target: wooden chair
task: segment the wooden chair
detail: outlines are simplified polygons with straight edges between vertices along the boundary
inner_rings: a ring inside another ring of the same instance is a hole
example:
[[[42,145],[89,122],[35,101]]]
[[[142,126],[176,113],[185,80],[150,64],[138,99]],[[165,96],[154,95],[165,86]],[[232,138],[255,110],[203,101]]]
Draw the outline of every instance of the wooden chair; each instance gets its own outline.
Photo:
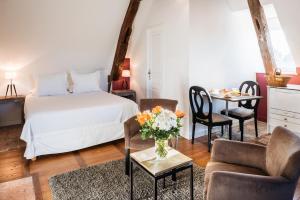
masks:
[[[259,99],[257,100],[253,100],[241,102],[239,102],[238,107],[238,108],[229,109],[228,114],[229,117],[240,120],[239,121],[239,125],[241,133],[241,141],[243,141],[244,131],[244,121],[254,118],[255,129],[256,137],[258,137],[257,113],[259,103]],[[250,81],[246,81],[241,84],[241,85],[239,89],[241,93],[247,93],[251,95],[261,96],[260,95],[260,87],[256,82]],[[226,112],[227,111],[223,110],[222,109],[221,114],[225,114]]]
[[[230,126],[229,127],[229,138],[231,141],[232,127],[232,120],[226,116],[212,112],[213,108],[212,104],[212,100],[209,94],[204,88],[196,86],[194,86],[190,88],[189,94],[190,104],[192,112],[192,121],[193,125],[192,134],[192,144],[194,144],[195,131],[195,127],[196,123],[199,123],[208,127],[208,150],[210,153],[211,147],[211,136],[212,128],[216,126],[218,126],[222,127],[226,125]],[[204,112],[204,107],[207,100],[208,106],[208,112]]]
[[[129,175],[130,154],[130,150],[143,150],[151,147],[155,145],[155,143],[153,139],[142,140],[140,132],[140,126],[136,120],[136,116],[134,116],[126,121],[124,124],[125,138],[125,175]],[[140,104],[140,111],[142,112],[146,110],[150,110],[156,106],[160,106],[164,108],[172,111],[175,112],[178,103],[176,100],[164,99],[141,99]]]

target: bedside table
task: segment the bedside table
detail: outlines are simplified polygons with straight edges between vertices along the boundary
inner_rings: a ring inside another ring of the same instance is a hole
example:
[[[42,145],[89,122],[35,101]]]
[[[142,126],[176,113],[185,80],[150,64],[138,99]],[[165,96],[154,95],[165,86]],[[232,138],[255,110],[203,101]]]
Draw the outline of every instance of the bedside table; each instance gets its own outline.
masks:
[[[0,127],[6,126],[23,124],[24,122],[24,108],[25,96],[11,96],[7,97],[0,97]]]
[[[136,92],[133,90],[112,90],[112,94],[123,97],[129,99],[130,99],[135,102],[136,102]]]

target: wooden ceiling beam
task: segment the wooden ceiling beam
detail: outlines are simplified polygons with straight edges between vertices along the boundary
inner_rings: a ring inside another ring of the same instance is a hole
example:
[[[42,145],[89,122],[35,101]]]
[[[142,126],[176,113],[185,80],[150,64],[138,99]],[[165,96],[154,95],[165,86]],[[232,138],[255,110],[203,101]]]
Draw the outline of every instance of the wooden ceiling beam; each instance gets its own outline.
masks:
[[[110,75],[109,80],[108,90],[110,91],[111,87],[111,82],[117,80],[118,80],[120,73],[119,69],[122,64],[123,63],[126,56],[127,51],[130,38],[132,31],[132,26],[138,10],[141,0],[130,0],[128,8],[121,28],[117,45],[113,63]]]
[[[265,14],[262,6],[260,2],[260,0],[248,0],[248,3],[255,28],[258,40],[258,42],[264,65],[265,71],[267,75],[273,75],[276,68],[277,68],[276,65],[272,46],[271,39]]]

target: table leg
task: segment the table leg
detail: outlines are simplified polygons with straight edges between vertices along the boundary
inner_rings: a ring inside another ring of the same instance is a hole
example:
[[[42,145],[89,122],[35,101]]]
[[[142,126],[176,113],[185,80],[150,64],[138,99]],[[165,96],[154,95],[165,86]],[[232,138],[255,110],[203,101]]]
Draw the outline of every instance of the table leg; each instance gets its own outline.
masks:
[[[193,176],[193,165],[192,164],[190,170],[191,168],[190,180],[190,199],[193,200],[194,198],[194,190],[193,181],[194,183]]]
[[[154,182],[154,200],[157,200],[157,180],[155,177]]]
[[[225,113],[227,117],[229,113],[228,114],[229,110],[229,103],[230,102],[226,101],[226,109]]]
[[[133,200],[133,164],[131,160],[130,163],[130,200]]]
[[[227,117],[229,114],[229,103],[230,102],[226,101],[226,105],[225,114]],[[225,129],[226,127],[225,132],[228,133],[229,133],[229,128],[226,124]]]
[[[165,176],[163,179],[163,188],[165,188],[166,187],[165,182]]]

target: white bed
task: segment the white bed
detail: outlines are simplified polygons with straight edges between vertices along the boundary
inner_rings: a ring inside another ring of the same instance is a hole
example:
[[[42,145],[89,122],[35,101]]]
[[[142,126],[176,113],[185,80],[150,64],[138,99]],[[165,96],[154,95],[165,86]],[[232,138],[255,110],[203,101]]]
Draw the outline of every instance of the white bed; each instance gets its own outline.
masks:
[[[68,152],[119,139],[124,137],[123,122],[134,115],[138,112],[138,108],[137,104],[130,100],[101,91],[97,92],[74,95],[50,96],[41,97],[30,95],[26,96],[25,107],[25,123],[21,137],[27,144],[24,156],[29,159],[42,155]]]

